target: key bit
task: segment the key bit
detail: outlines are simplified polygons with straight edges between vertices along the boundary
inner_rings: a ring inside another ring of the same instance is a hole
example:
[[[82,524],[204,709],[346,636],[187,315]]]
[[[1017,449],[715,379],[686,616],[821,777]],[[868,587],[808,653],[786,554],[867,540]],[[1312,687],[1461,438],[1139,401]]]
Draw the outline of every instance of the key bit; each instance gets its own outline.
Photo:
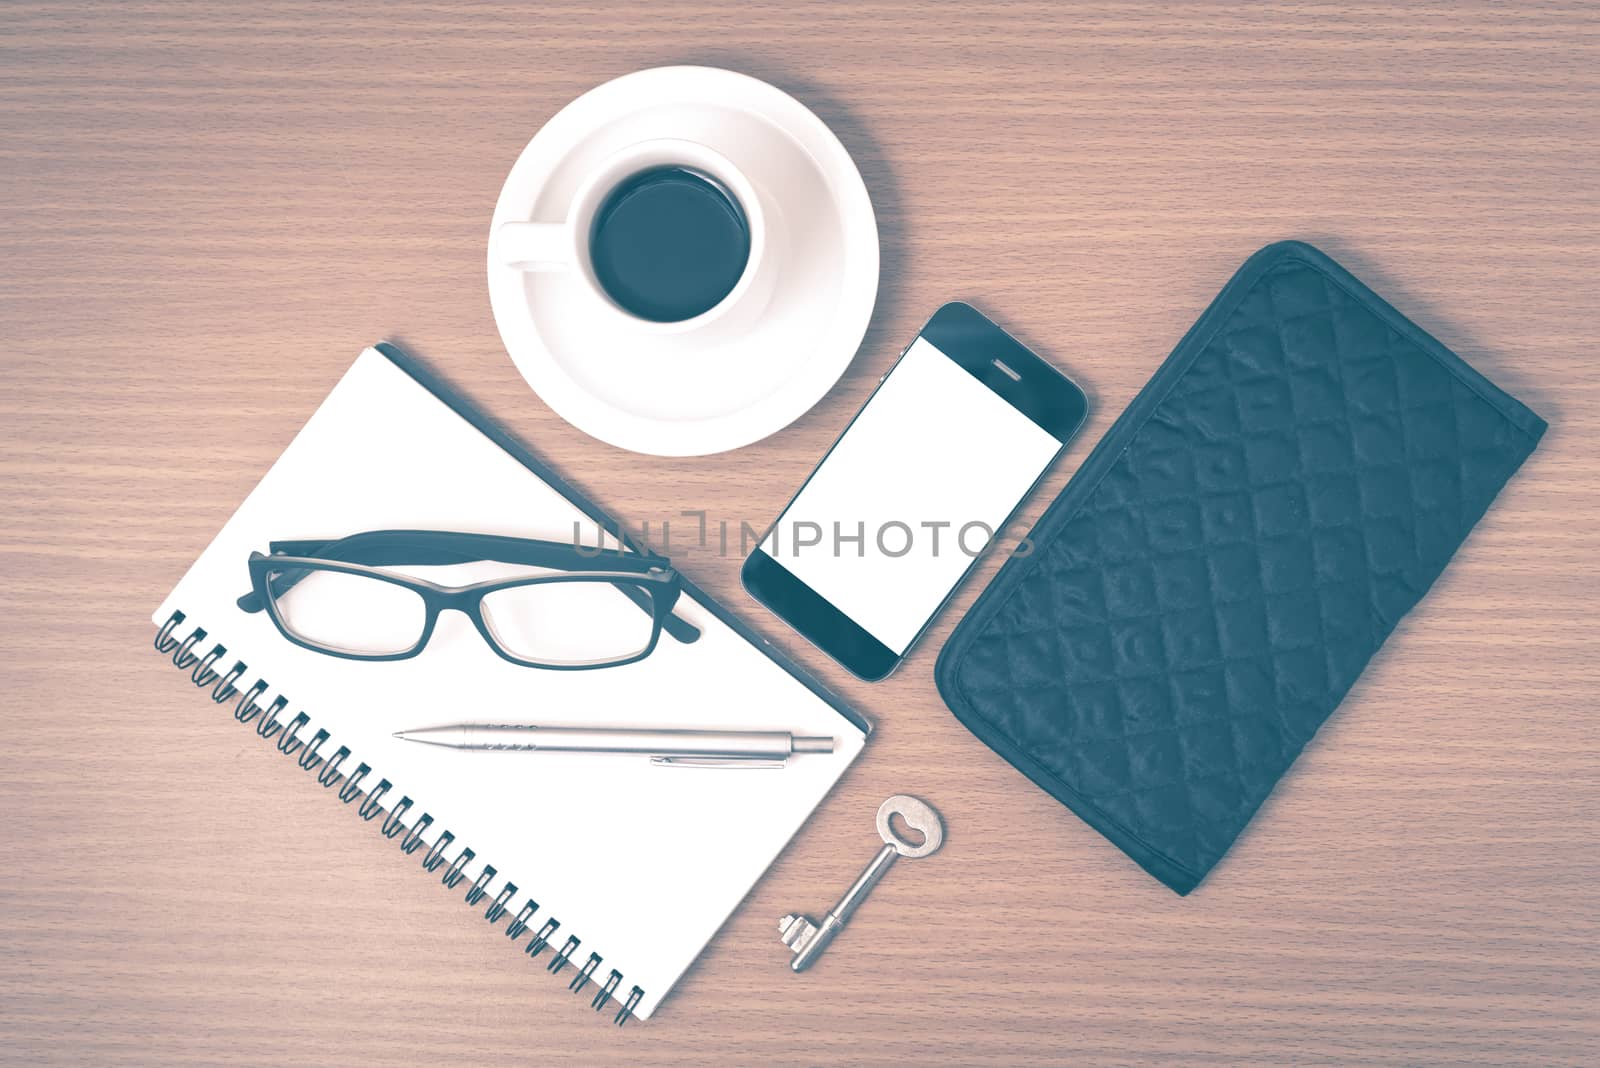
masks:
[[[795,953],[803,952],[818,932],[819,927],[810,917],[791,914],[782,918],[779,922],[780,936],[784,944],[790,946]]]

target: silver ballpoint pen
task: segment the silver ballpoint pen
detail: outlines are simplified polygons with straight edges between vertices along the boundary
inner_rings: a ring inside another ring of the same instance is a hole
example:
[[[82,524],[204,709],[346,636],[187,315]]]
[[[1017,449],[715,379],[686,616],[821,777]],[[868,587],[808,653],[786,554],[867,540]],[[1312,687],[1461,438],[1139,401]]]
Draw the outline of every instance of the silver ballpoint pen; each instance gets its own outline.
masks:
[[[458,749],[477,750],[647,754],[658,765],[718,767],[782,767],[789,756],[799,753],[832,753],[836,745],[833,737],[799,736],[783,731],[717,731],[699,730],[602,728],[500,724],[457,724],[393,732],[395,738]]]

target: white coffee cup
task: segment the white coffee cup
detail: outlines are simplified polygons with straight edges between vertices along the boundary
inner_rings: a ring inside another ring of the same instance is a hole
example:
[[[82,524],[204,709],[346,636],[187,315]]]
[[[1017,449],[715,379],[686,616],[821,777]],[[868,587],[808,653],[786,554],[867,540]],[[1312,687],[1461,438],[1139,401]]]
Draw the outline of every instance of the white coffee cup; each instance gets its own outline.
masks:
[[[508,267],[529,272],[575,272],[588,296],[609,314],[621,317],[632,329],[657,334],[685,334],[716,324],[744,323],[764,308],[774,288],[777,258],[771,254],[772,232],[761,200],[749,179],[726,157],[704,145],[684,139],[664,138],[639,142],[608,156],[581,182],[561,222],[511,222],[502,224],[494,234],[495,256]],[[591,235],[597,213],[618,186],[639,173],[658,167],[682,167],[714,178],[735,199],[744,216],[749,236],[749,249],[745,267],[732,289],[713,307],[688,319],[664,322],[642,318],[615,303],[598,280],[591,257]]]

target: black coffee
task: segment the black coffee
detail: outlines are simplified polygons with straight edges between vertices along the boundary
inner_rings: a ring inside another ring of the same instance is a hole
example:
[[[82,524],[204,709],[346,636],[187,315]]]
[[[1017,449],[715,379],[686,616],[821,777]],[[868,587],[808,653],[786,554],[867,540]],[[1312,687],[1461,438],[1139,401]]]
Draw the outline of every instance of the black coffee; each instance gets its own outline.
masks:
[[[685,167],[667,166],[644,171],[619,184],[597,212],[590,237],[591,260],[599,284],[620,307],[641,318],[659,323],[690,319],[716,306],[730,293],[745,270],[750,251],[750,236],[746,218],[736,199],[714,179]]]

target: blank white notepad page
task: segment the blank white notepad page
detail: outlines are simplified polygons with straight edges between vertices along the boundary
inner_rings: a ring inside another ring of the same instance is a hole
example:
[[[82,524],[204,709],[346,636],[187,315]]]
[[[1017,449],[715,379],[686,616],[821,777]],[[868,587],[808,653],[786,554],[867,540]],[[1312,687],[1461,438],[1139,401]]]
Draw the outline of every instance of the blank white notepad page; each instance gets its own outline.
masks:
[[[393,784],[383,803],[412,798],[408,827],[424,811],[434,818],[425,840],[453,832],[446,865],[466,846],[475,852],[465,872],[468,887],[488,863],[498,873],[487,888],[490,899],[510,880],[519,890],[506,906],[513,917],[530,897],[540,905],[531,929],[556,919],[551,954],[572,934],[582,939],[571,968],[600,953],[595,981],[622,971],[619,999],[637,984],[645,992],[635,1014],[648,1016],[860,751],[866,735],[818,695],[686,594],[676,610],[704,631],[699,641],[685,645],[663,633],[654,654],[633,665],[589,671],[547,671],[501,660],[460,613],[444,612],[428,646],[416,659],[358,663],[298,648],[282,638],[266,613],[246,614],[234,602],[251,588],[246,559],[275,540],[334,538],[372,529],[417,529],[477,532],[571,542],[576,520],[591,541],[595,525],[566,499],[389,360],[371,348],[363,354],[154,615],[159,626],[175,609],[208,632],[201,653],[218,642],[228,648],[217,669],[242,659],[250,666],[241,686],[259,676],[290,701],[281,720],[303,711],[310,717],[300,736],[329,731],[323,754],[349,747],[345,770],[369,764],[368,787],[384,777]],[[394,740],[394,730],[461,721],[782,730],[837,738],[835,753],[797,756],[782,771],[660,767],[639,756],[456,751]],[[426,572],[431,580],[463,584],[481,576],[465,565]],[[397,852],[396,878],[408,878],[424,852],[405,857]]]

